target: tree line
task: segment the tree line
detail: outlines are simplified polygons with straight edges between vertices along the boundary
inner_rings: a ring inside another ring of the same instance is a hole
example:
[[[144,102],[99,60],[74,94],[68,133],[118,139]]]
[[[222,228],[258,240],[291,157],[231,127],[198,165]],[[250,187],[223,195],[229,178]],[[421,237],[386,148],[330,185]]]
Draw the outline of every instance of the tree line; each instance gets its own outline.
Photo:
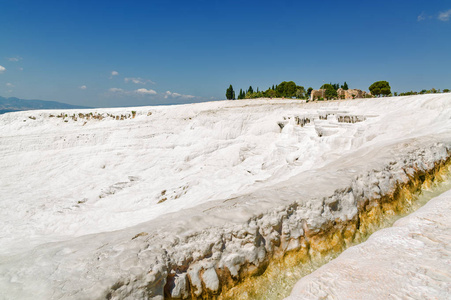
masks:
[[[331,83],[327,84],[323,84],[320,88],[325,90],[325,95],[327,99],[337,99],[338,97],[338,89],[348,90],[349,88],[347,82],[345,81],[343,85],[340,86],[338,83],[333,84]]]
[[[391,88],[388,81],[378,81],[371,84],[368,88],[372,96],[387,96],[391,95]],[[323,84],[320,89],[324,89],[325,91],[325,97],[328,99],[338,99],[338,89],[340,88],[344,90],[348,90],[349,89],[348,85],[345,81],[343,85],[328,83],[330,84]]]
[[[235,99],[235,92],[231,84],[226,91],[226,97],[228,100],[243,99],[266,98],[285,98],[308,99],[309,98],[313,89],[311,86],[307,90],[302,86],[298,85],[292,81],[284,81],[273,86],[264,91],[260,91],[258,87],[255,91],[252,86],[245,90],[241,89],[240,90],[237,97]],[[388,81],[377,81],[372,84],[368,88],[372,96],[380,97],[381,96],[398,96],[396,92],[392,94],[390,85]],[[343,85],[336,83],[323,84],[320,88],[325,90],[325,97],[328,99],[338,99],[338,89],[348,90],[350,88],[345,80]],[[440,90],[433,88],[430,90],[423,90],[419,92],[413,92],[413,91],[398,94],[399,96],[423,94],[434,93],[440,93]],[[449,93],[450,89],[444,89],[442,93]]]
[[[306,99],[308,96],[308,94],[304,87],[299,85],[292,81],[284,81],[278,84],[273,85],[266,90],[260,91],[258,87],[255,91],[251,85],[247,90],[240,89],[238,94],[237,99],[243,99],[266,98],[287,98]],[[231,84],[226,91],[226,98],[230,100],[235,100],[235,92]],[[312,87],[307,90],[312,90]]]
[[[443,92],[442,90],[433,88],[429,90],[424,89],[419,92],[414,91],[404,92],[398,94],[396,91],[394,94],[394,96],[400,96],[417,95],[428,94],[441,93],[441,92],[445,93],[449,93],[450,91],[450,89],[443,89]]]
[[[305,99],[309,99],[311,92],[314,88],[310,87],[306,90],[303,86],[298,85],[292,81],[284,81],[278,84],[273,85],[264,91],[260,91],[258,87],[255,91],[251,85],[247,90],[240,89],[237,97],[235,98],[236,95],[232,85],[226,90],[226,97],[228,100],[243,99],[266,98],[288,98]],[[339,84],[324,84],[320,89],[326,89],[326,94],[330,94],[332,96],[337,94],[337,89],[341,88],[347,91],[348,85],[345,81],[344,84],[340,86]]]

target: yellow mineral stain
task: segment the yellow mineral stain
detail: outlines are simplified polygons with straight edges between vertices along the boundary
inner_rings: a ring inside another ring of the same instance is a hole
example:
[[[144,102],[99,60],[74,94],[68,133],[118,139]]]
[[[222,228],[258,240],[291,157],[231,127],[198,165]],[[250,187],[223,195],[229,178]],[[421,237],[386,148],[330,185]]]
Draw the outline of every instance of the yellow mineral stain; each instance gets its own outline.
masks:
[[[429,200],[451,188],[451,159],[438,164],[426,174],[418,171],[407,183],[400,184],[392,195],[386,195],[378,199],[372,199],[359,214],[359,218],[327,226],[324,231],[312,236],[302,237],[300,241],[301,246],[293,250],[277,255],[278,259],[272,259],[263,274],[256,276],[246,276],[232,287],[228,289],[224,286],[222,293],[214,298],[221,299],[280,299],[288,296],[294,284],[301,278],[307,275],[339,255],[342,251],[351,246],[365,241],[371,234],[380,229],[391,226],[397,219],[408,214],[422,206]]]

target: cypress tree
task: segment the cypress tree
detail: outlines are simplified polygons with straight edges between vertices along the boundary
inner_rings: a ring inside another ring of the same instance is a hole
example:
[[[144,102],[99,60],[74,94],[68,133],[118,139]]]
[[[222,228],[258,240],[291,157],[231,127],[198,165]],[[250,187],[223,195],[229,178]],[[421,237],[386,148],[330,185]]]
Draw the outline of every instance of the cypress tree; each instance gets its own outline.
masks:
[[[235,93],[231,84],[230,84],[229,88],[226,91],[226,98],[229,100],[235,100]]]

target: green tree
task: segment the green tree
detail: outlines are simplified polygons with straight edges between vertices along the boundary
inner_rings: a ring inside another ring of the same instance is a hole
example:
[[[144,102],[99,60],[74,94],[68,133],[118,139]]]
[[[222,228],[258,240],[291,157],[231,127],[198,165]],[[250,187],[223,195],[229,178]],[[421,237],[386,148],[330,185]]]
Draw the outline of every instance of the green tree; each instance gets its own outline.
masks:
[[[348,85],[345,81],[344,84],[340,87],[344,90],[348,90],[349,88],[348,89]]]
[[[292,81],[287,82],[283,81],[276,87],[276,91],[278,95],[278,96],[285,97],[295,97],[297,88],[296,84]]]
[[[235,100],[235,93],[231,84],[228,89],[226,91],[226,98],[229,100]]]
[[[294,97],[296,96],[297,86],[294,81],[290,81],[286,83],[285,87],[285,91],[286,97]]]
[[[284,81],[280,83],[281,84],[276,85],[276,90],[275,88],[278,97],[284,97],[285,91],[285,86],[286,82]]]
[[[261,92],[255,92],[251,93],[249,92],[245,95],[245,99],[250,99],[261,98],[263,97],[263,93]]]
[[[309,96],[310,98],[311,93],[313,90],[312,86],[311,88],[310,86],[307,91],[308,98]]]
[[[238,95],[237,99],[243,99],[243,92],[241,88],[240,91]]]
[[[263,95],[268,98],[273,98],[277,97],[276,91],[271,88],[267,90],[263,93]]]
[[[337,92],[332,84],[323,84],[320,89],[325,89],[325,95],[327,99],[333,99],[338,97],[338,96]]]
[[[378,82],[374,82],[369,88],[371,94],[379,96],[382,95],[388,96],[391,92],[391,88],[388,82],[386,81],[376,81]]]
[[[444,88],[443,93],[449,93],[450,91],[450,89],[445,89]]]
[[[254,92],[252,86],[250,86],[246,94],[249,93],[253,93]]]
[[[296,98],[301,99],[305,97],[305,92],[306,94],[305,88],[302,86],[296,86],[296,92],[295,94]]]

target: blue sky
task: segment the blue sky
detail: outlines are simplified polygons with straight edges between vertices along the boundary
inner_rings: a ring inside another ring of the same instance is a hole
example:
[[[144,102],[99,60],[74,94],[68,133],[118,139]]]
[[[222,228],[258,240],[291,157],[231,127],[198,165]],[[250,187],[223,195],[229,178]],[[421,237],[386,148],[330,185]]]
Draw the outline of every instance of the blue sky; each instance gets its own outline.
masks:
[[[72,104],[100,107],[184,103],[224,99],[226,87],[231,83],[236,91],[252,86],[261,90],[279,82],[292,80],[305,87],[319,88],[323,82],[347,82],[351,88],[368,89],[369,84],[379,80],[389,80],[393,91],[451,88],[451,0],[372,1],[224,1],[209,0],[187,1],[42,1],[0,0],[0,96],[59,101]]]

